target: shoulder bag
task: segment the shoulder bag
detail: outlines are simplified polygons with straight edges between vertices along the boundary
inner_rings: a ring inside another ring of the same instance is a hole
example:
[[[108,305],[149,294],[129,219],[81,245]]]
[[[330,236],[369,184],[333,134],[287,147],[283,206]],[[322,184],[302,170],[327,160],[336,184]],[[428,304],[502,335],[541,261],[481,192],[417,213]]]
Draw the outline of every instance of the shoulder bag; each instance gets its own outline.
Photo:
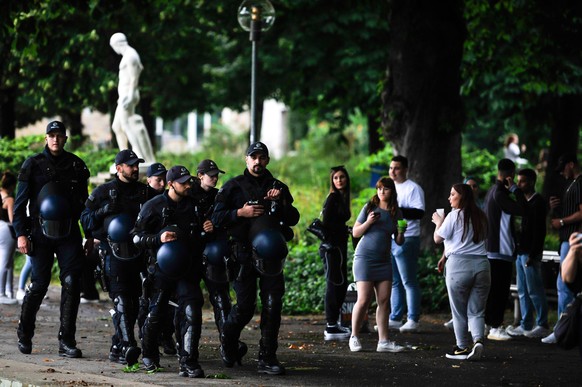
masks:
[[[579,345],[580,325],[582,321],[580,317],[580,308],[582,305],[582,292],[577,294],[573,301],[567,306],[565,311],[561,315],[554,329],[554,334],[556,338],[558,346],[567,350],[571,349]]]

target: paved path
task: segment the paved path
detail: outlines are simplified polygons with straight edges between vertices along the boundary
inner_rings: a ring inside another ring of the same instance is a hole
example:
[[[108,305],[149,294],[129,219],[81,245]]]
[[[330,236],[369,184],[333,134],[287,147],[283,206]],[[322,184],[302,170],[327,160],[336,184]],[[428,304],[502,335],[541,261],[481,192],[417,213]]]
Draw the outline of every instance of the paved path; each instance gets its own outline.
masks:
[[[362,335],[363,352],[351,353],[346,342],[323,342],[323,319],[319,316],[285,317],[281,326],[279,357],[287,369],[287,375],[281,376],[258,375],[256,371],[256,361],[258,337],[258,316],[254,319],[243,333],[242,339],[249,344],[249,352],[242,367],[224,368],[218,354],[218,339],[210,310],[205,310],[200,351],[200,362],[208,378],[194,381],[177,376],[178,362],[176,357],[162,357],[161,364],[166,371],[150,375],[142,370],[136,373],[124,373],[120,365],[109,362],[107,358],[112,329],[109,314],[110,302],[80,305],[77,341],[85,356],[81,359],[66,359],[58,356],[57,333],[58,329],[59,289],[51,287],[48,300],[44,302],[38,314],[36,335],[33,340],[33,354],[21,355],[16,347],[16,330],[20,308],[18,305],[0,305],[0,385],[9,387],[11,380],[33,385],[100,386],[173,386],[199,384],[259,386],[345,386],[360,385],[431,386],[582,386],[582,365],[577,350],[564,351],[552,345],[544,345],[537,340],[519,339],[508,342],[485,341],[484,358],[478,362],[451,361],[444,357],[445,352],[453,346],[455,337],[442,326],[447,315],[424,315],[421,320],[422,332],[414,334],[394,333],[392,337],[399,343],[409,345],[409,351],[397,354],[374,352],[377,336],[373,334]]]

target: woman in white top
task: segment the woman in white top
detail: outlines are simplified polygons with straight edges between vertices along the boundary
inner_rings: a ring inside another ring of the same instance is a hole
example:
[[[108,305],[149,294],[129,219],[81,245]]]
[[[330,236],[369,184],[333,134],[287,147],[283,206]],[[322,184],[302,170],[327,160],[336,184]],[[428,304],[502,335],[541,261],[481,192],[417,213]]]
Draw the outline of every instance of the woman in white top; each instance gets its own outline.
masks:
[[[476,205],[471,187],[466,184],[455,184],[452,188],[448,199],[452,208],[451,213],[444,217],[435,212],[432,216],[432,220],[436,227],[433,240],[437,243],[444,243],[445,253],[438,264],[440,272],[445,267],[445,276],[450,305],[452,313],[456,344],[452,351],[446,354],[446,358],[460,360],[476,360],[480,358],[483,350],[484,324],[485,307],[491,283],[490,268],[486,254],[485,241],[487,234],[487,220],[483,211]]]

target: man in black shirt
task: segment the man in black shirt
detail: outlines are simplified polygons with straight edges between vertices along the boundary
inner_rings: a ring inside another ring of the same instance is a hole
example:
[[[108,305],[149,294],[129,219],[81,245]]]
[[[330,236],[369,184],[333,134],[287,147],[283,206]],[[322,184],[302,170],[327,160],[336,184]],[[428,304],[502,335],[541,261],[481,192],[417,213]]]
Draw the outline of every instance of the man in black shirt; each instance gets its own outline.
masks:
[[[53,121],[47,125],[44,151],[27,159],[23,164],[18,177],[19,183],[14,208],[14,219],[13,223],[17,237],[17,246],[20,252],[30,256],[32,267],[31,285],[27,289],[23,302],[18,329],[18,349],[25,354],[30,354],[32,350],[32,339],[34,334],[36,315],[49,286],[55,253],[60,270],[61,290],[61,310],[59,336],[59,356],[74,358],[82,358],[82,352],[76,346],[75,336],[77,316],[80,298],[80,281],[84,255],[81,235],[78,222],[84,203],[88,195],[87,186],[90,174],[84,162],[75,155],[64,150],[67,139],[65,125],[59,121]],[[91,238],[84,248],[92,250]]]
[[[242,330],[253,317],[256,304],[257,279],[259,283],[262,306],[261,315],[258,372],[274,375],[283,374],[285,370],[278,360],[276,354],[281,317],[282,301],[285,290],[285,284],[282,269],[287,253],[286,241],[291,240],[293,233],[289,226],[294,226],[299,221],[299,213],[293,205],[293,198],[287,186],[275,178],[266,168],[270,160],[267,146],[260,141],[249,146],[246,155],[246,168],[243,174],[228,181],[219,191],[216,197],[216,204],[211,222],[218,227],[226,227],[228,235],[235,240],[236,260],[239,267],[238,274],[233,286],[237,295],[237,304],[233,306],[224,325],[221,337],[221,355],[225,366],[230,367],[241,360],[238,341]]]
[[[521,225],[516,231],[517,250],[516,271],[517,283],[521,314],[521,324],[516,327],[507,327],[507,333],[511,336],[525,336],[531,338],[541,338],[546,336],[550,333],[548,325],[548,308],[541,271],[541,262],[546,232],[546,206],[545,201],[539,194],[535,192],[536,174],[533,169],[523,169],[518,172],[517,186],[524,194],[527,201],[524,210]],[[535,326],[534,323],[534,310],[536,315]]]

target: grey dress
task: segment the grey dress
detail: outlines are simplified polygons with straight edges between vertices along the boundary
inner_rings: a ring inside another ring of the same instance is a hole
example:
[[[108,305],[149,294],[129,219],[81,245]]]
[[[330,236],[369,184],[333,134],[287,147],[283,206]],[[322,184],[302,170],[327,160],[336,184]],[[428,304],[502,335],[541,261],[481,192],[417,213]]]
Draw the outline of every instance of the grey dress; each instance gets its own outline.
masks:
[[[380,212],[381,216],[380,219],[370,226],[356,247],[353,264],[354,281],[382,281],[387,280],[392,281],[391,247],[392,241],[392,236],[396,229],[396,223],[388,211],[377,207],[374,212]],[[364,223],[367,218],[367,205],[365,205],[360,212],[357,218],[357,222]]]

